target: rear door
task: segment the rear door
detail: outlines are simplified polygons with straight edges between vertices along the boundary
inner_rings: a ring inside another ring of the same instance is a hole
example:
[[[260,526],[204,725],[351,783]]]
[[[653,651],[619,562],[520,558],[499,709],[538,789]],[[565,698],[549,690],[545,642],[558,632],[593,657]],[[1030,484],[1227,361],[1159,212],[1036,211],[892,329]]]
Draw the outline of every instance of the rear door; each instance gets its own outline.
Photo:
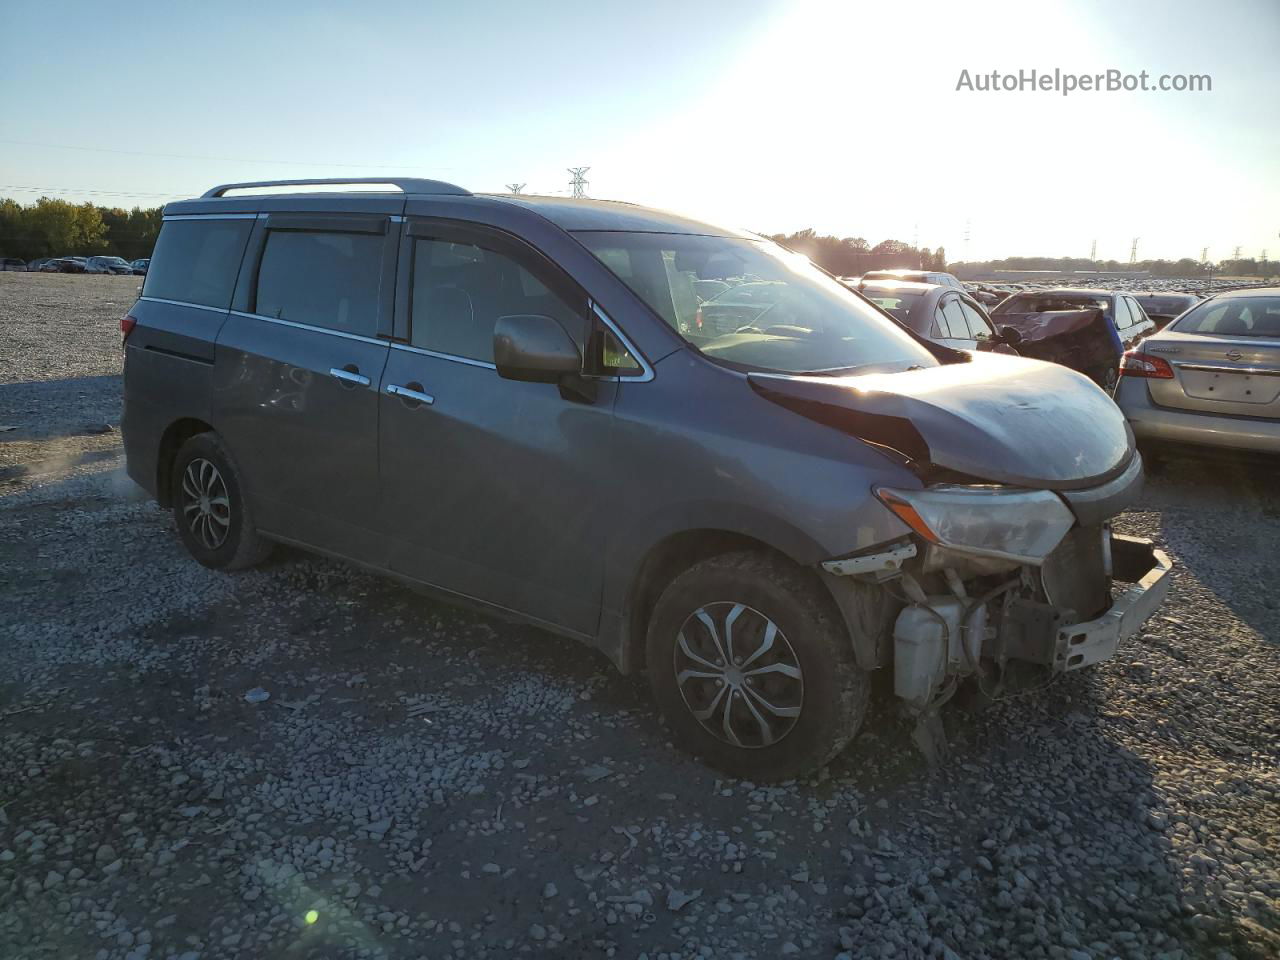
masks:
[[[391,546],[391,569],[459,594],[510,609],[586,637],[594,634],[598,624],[602,578],[601,550],[606,538],[610,489],[599,480],[610,453],[616,379],[583,380],[578,391],[551,384],[519,382],[499,378],[493,363],[493,332],[498,317],[519,314],[554,315],[588,355],[595,351],[602,330],[586,293],[540,253],[509,233],[471,223],[410,217],[400,257],[396,337],[381,384],[380,444],[381,524]],[[622,373],[641,373],[639,365]]]
[[[387,214],[273,213],[259,220],[236,292],[235,307],[219,335],[215,396],[216,420],[244,474],[259,523],[266,531],[368,563],[385,562],[385,551],[376,533],[378,387],[387,356],[394,292],[395,249],[399,234]]]
[[[1144,348],[1170,362],[1175,378],[1146,380],[1153,402],[1163,406],[1208,413],[1280,419],[1280,297],[1247,297],[1212,301],[1177,322]]]

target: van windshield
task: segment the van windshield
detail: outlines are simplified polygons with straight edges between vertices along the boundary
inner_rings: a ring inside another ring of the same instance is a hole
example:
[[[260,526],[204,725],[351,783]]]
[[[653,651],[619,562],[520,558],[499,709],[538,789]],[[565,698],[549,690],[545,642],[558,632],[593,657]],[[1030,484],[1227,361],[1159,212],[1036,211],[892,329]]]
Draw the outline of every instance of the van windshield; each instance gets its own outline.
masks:
[[[820,374],[935,366],[939,361],[907,333],[839,283],[812,266],[808,260],[766,241],[697,235],[602,231],[584,231],[574,234],[588,249],[690,344],[710,358],[741,369]]]

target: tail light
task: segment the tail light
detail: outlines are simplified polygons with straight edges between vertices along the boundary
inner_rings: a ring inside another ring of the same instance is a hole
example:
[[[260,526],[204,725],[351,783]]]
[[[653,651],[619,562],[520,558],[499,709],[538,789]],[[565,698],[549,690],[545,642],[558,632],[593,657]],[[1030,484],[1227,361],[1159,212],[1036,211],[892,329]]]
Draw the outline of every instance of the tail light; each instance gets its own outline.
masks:
[[[1125,376],[1154,379],[1174,379],[1174,373],[1170,364],[1163,358],[1145,353],[1140,349],[1126,351],[1121,360],[1119,372],[1121,376]]]
[[[136,325],[137,321],[132,315],[124,315],[120,321],[120,329],[122,333],[122,342],[126,341]]]

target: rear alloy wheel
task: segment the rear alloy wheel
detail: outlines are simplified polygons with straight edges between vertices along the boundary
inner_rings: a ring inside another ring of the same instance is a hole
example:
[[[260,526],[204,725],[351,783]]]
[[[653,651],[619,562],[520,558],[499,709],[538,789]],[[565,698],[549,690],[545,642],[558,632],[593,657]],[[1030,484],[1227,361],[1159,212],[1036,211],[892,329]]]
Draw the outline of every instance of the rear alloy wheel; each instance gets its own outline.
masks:
[[[810,773],[828,762],[853,738],[865,714],[869,689],[868,676],[854,665],[851,641],[822,588],[810,575],[781,558],[762,553],[748,552],[718,556],[701,562],[676,578],[661,595],[651,616],[647,641],[648,668],[653,691],[676,742],[729,774],[758,781],[783,780]]]
[[[256,565],[270,553],[272,544],[257,534],[238,469],[216,433],[203,433],[188,439],[180,449],[174,461],[170,484],[173,514],[178,533],[187,549],[198,562],[213,569],[234,570]]]

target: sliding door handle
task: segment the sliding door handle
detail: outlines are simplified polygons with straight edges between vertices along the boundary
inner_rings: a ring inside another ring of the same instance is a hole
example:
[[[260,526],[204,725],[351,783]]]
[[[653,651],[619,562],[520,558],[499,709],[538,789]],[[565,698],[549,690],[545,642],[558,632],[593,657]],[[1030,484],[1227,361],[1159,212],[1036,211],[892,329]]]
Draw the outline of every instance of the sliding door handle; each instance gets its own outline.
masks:
[[[385,391],[390,395],[399,397],[403,400],[421,404],[430,405],[434,403],[434,396],[423,392],[421,384],[414,382],[407,385],[390,384]]]
[[[347,384],[367,387],[371,383],[370,378],[358,373],[358,368],[353,369],[353,364],[346,368],[331,368],[329,374]]]

